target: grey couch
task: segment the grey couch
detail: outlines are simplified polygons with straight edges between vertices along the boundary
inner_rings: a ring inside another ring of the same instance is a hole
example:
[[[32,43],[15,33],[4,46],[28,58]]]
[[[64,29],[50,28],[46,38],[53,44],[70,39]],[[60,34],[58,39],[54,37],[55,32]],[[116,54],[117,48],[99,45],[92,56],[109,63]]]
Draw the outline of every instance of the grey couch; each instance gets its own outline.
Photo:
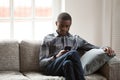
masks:
[[[48,76],[44,75],[39,72],[39,61],[38,59],[40,50],[39,52],[39,50],[41,43],[42,42],[36,41],[24,41],[20,42],[14,41],[0,41],[0,80],[64,80],[64,77],[56,76]],[[86,80],[120,80],[120,60],[116,57],[112,59],[107,63],[96,73],[86,76],[85,75]]]

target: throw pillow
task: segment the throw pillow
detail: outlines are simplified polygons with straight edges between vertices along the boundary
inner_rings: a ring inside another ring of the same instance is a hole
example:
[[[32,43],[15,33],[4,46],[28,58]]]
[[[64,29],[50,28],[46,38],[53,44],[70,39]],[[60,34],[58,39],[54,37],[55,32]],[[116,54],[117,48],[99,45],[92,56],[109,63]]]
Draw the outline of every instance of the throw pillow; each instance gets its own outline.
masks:
[[[82,65],[84,72],[85,75],[88,75],[93,73],[99,69],[101,67],[108,61],[113,57],[116,55],[109,56],[105,53],[103,49],[91,49],[91,50],[86,52],[81,58],[80,60],[81,60]]]

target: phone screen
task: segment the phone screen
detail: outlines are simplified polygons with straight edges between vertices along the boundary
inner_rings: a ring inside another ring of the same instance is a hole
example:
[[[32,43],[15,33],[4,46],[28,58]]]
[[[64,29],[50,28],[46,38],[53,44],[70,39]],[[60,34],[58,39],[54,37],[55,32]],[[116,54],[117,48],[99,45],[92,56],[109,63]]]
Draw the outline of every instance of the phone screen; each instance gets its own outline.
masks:
[[[63,49],[66,50],[70,51],[71,49],[71,47],[69,46],[67,46]]]

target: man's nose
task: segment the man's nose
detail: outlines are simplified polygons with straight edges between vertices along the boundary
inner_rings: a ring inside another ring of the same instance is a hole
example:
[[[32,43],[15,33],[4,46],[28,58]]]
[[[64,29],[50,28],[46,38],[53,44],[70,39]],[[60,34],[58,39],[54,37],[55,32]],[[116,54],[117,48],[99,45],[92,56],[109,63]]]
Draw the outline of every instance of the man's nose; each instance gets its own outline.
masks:
[[[63,27],[62,30],[65,31],[68,29],[65,27]]]

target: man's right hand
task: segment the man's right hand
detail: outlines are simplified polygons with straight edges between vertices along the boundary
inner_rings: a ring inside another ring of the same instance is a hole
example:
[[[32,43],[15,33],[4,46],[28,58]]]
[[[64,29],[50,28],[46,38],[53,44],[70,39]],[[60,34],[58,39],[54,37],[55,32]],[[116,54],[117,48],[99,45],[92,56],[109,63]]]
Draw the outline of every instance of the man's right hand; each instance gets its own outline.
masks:
[[[60,57],[61,56],[67,52],[69,51],[67,50],[61,50],[56,56],[56,57]]]

